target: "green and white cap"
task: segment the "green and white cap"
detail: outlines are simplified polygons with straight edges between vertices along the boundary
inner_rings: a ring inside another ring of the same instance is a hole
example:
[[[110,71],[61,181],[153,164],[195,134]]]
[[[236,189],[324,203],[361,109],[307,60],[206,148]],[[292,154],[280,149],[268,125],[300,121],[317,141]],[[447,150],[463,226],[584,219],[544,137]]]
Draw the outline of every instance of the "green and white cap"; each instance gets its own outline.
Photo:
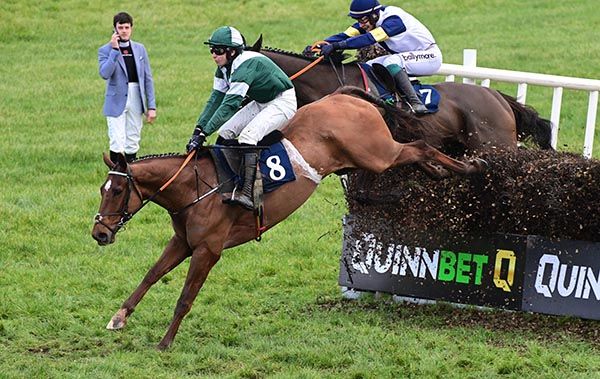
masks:
[[[210,37],[204,44],[211,45],[225,46],[230,47],[244,47],[244,39],[240,32],[236,29],[232,27],[228,26],[222,26],[215,30]]]

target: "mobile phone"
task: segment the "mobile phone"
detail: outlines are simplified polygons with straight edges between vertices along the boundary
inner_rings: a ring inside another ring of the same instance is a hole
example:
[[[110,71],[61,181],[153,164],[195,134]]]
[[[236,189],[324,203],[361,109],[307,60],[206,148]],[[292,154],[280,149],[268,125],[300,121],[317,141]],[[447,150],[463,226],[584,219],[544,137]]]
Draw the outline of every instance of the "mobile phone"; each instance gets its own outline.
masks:
[[[118,38],[118,42],[122,42],[122,41],[118,32],[116,28],[117,27],[113,28],[112,32],[117,34],[119,36]]]

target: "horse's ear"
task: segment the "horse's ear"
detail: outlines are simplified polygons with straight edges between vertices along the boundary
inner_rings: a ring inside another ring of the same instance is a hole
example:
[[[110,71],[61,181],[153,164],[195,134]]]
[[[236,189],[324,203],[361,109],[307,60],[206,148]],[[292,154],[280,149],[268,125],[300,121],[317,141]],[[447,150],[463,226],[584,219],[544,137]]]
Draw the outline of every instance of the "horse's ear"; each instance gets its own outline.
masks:
[[[115,163],[115,169],[125,172],[127,165],[127,161],[125,156],[123,153],[119,153],[118,155],[117,153],[117,162],[113,162]]]
[[[262,32],[254,44],[250,47],[250,51],[258,52],[260,51],[262,47],[262,43],[263,37]]]
[[[122,153],[117,154],[117,161],[115,162],[114,163],[106,153],[103,153],[103,158],[104,162],[111,170],[118,169],[125,171],[127,164],[126,158],[124,154]]]
[[[106,165],[111,169],[114,167],[115,163],[112,162],[109,157],[108,154],[105,153],[107,152],[103,152],[103,160]]]

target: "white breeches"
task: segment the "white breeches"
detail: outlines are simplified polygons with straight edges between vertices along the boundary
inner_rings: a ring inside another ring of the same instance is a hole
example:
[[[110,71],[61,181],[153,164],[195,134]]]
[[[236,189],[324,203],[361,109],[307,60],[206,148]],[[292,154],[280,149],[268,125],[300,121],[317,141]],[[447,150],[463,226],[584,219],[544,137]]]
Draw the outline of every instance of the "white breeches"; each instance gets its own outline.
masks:
[[[297,109],[296,97],[294,88],[283,92],[270,102],[264,103],[260,103],[252,101],[242,108],[225,123],[221,127],[217,133],[222,137],[228,139],[237,138],[239,143],[255,145],[266,135],[275,130],[281,129],[286,122],[294,115]]]
[[[367,64],[379,63],[387,67],[392,64],[396,64],[404,68],[409,75],[425,76],[435,74],[440,69],[442,62],[442,54],[436,43],[425,50],[404,52],[396,54],[381,56],[368,61]]]

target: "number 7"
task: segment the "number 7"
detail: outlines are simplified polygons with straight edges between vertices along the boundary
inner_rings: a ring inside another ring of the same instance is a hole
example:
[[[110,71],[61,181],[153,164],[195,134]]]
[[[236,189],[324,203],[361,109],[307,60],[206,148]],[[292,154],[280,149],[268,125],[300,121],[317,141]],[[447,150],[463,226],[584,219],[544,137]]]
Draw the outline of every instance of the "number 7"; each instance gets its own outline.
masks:
[[[425,99],[424,104],[428,104],[431,102],[432,90],[430,89],[420,89],[419,92],[426,95]]]

